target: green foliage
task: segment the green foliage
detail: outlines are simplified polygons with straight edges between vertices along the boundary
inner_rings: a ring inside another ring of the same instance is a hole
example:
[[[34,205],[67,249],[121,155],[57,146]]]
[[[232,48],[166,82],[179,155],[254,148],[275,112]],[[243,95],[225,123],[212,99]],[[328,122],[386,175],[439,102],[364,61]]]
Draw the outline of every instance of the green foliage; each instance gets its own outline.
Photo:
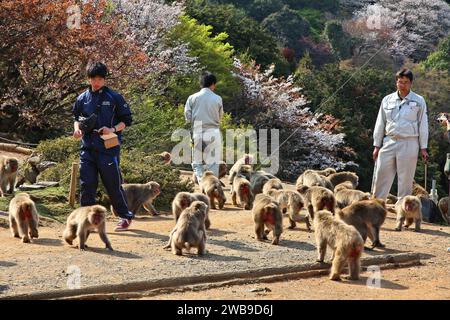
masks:
[[[334,55],[340,60],[350,59],[352,55],[352,47],[353,43],[352,38],[350,35],[343,31],[342,25],[338,22],[334,21],[330,21],[326,23],[324,33],[330,44]]]
[[[436,51],[432,52],[422,64],[426,69],[432,69],[445,71],[450,72],[450,35],[445,38],[441,40]]]
[[[36,152],[42,155],[45,160],[57,162],[63,162],[67,160],[71,155],[78,153],[80,146],[80,141],[75,140],[71,137],[62,137],[52,140],[47,140],[40,142],[36,149]]]
[[[228,40],[237,52],[241,54],[247,54],[264,68],[273,63],[279,64],[281,59],[275,38],[261,27],[255,20],[249,17],[243,9],[239,9],[230,4],[222,5],[214,4],[207,0],[188,0],[186,10],[187,15],[198,20],[202,24],[212,26],[214,35],[224,32],[229,35]],[[265,0],[262,2],[272,3],[272,1]]]
[[[199,24],[196,19],[183,15],[180,19],[180,23],[172,30],[169,39],[174,42],[181,41],[189,45],[189,54],[194,57],[198,57],[198,60],[203,69],[214,73],[218,77],[217,89],[217,93],[222,96],[225,100],[230,98],[239,90],[239,85],[237,81],[231,73],[233,66],[233,59],[234,49],[229,43],[225,42],[229,35],[223,32],[213,36],[212,31],[213,27]],[[194,92],[198,90],[198,75],[182,78],[174,78],[173,94],[178,96],[184,101]]]
[[[312,35],[313,35],[315,40],[318,41],[320,40],[322,32],[325,26],[325,22],[326,20],[322,12],[316,9],[309,8],[306,8],[298,10],[298,12],[303,18],[307,20],[310,25]]]

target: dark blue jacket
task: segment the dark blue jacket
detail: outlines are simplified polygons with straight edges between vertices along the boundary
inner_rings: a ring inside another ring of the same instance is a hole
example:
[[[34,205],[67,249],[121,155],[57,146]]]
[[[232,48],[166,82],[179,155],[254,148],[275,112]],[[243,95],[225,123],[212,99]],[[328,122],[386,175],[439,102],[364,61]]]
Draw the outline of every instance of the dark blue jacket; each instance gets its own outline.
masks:
[[[90,88],[78,96],[72,110],[75,120],[76,121],[80,121],[80,116],[88,118],[95,111],[98,104],[102,104],[98,115],[95,129],[99,129],[105,126],[106,127],[111,128],[121,122],[124,122],[127,127],[132,124],[132,116],[130,108],[122,96],[118,93],[107,87],[104,87],[97,91],[93,92]],[[120,146],[109,149],[104,148],[104,142],[97,133],[88,133],[83,136],[82,143],[82,150],[92,150],[113,155],[118,155],[120,150]],[[121,131],[117,133],[120,144],[122,140]]]

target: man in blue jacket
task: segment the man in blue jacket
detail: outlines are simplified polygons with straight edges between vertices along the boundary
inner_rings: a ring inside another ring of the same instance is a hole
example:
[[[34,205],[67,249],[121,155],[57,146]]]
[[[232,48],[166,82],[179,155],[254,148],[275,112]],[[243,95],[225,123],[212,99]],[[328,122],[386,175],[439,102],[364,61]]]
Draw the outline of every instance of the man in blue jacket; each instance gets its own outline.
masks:
[[[132,124],[132,117],[131,110],[122,96],[104,85],[108,71],[106,65],[100,62],[93,62],[87,66],[87,75],[90,87],[78,97],[73,107],[73,114],[75,119],[73,136],[77,139],[82,139],[80,154],[80,175],[81,187],[80,202],[81,206],[90,206],[96,204],[96,196],[99,173],[112,205],[120,218],[116,231],[125,231],[130,226],[133,215],[128,209],[125,194],[122,186],[122,178],[119,165],[121,134],[124,129]],[[116,132],[120,145],[107,149],[101,136]]]

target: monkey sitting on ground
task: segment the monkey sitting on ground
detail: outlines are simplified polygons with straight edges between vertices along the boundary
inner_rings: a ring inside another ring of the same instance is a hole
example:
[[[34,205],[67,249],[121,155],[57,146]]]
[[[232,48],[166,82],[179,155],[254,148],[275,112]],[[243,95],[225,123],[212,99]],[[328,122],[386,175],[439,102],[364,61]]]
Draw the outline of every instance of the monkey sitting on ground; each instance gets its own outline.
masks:
[[[106,233],[106,218],[107,210],[103,206],[97,205],[92,206],[80,207],[72,212],[67,219],[66,227],[63,233],[63,238],[69,245],[73,245],[73,240],[78,237],[80,251],[84,251],[87,246],[85,244],[91,232],[96,230],[107,249],[112,251],[113,249]]]
[[[341,183],[348,181],[352,183],[354,190],[358,185],[359,181],[359,177],[354,173],[353,172],[343,171],[345,172],[340,172],[332,174],[326,178],[334,186],[335,186]]]
[[[175,222],[177,222],[180,215],[183,210],[187,208],[195,201],[200,201],[204,202],[207,206],[206,216],[205,223],[206,229],[210,228],[211,223],[209,219],[209,212],[210,202],[209,198],[205,195],[200,193],[179,192],[175,197],[172,203],[172,212],[174,216]]]
[[[273,232],[273,236],[272,245],[278,245],[280,240],[280,236],[282,232],[282,215],[278,203],[268,196],[263,194],[258,194],[255,198],[254,207],[253,205],[252,213],[255,225],[255,231],[256,237],[258,241],[268,240],[267,235],[271,231]],[[264,228],[267,227],[267,230]]]
[[[140,208],[142,207],[153,216],[159,215],[158,211],[154,207],[152,203],[155,198],[161,193],[160,186],[157,182],[152,181],[145,184],[126,184],[122,185],[123,188],[126,195],[126,199],[128,206],[129,210],[135,215],[138,213]],[[111,211],[113,215],[118,216],[118,215],[111,205]]]
[[[363,200],[369,200],[371,197],[370,193],[365,193],[359,190],[348,189],[344,189],[337,192],[335,192],[335,197],[339,208],[342,209],[356,202]]]
[[[331,212],[323,210],[315,213],[313,218],[314,224],[315,236],[318,253],[318,262],[323,262],[325,257],[327,246],[329,246],[333,251],[332,263],[330,279],[337,281],[341,280],[340,276],[346,263],[348,263],[349,273],[350,280],[358,280],[360,271],[360,259],[364,246],[364,242],[360,234],[354,227],[334,218]]]
[[[334,190],[334,185],[328,181],[326,177],[319,174],[312,170],[306,170],[297,180],[296,184],[297,188],[302,185],[304,185],[310,187],[315,186],[319,186],[324,187],[332,191]]]
[[[329,189],[322,187],[317,186],[309,187],[305,186],[301,186],[297,190],[302,196],[304,200],[305,206],[307,209],[311,218],[313,217],[313,213],[321,210],[326,209],[334,214],[335,213],[336,201],[333,193]]]
[[[251,186],[248,180],[241,176],[235,176],[232,187],[231,186],[232,192],[232,202],[234,206],[237,206],[238,204],[236,200],[239,199],[239,206],[244,206],[245,210],[250,210],[252,207],[254,199],[253,195],[251,191]]]
[[[254,158],[253,155],[249,154],[245,154],[242,158],[237,160],[236,162],[231,168],[229,172],[229,183],[232,184],[234,180],[234,177],[239,174],[243,165],[250,166],[251,170],[252,168]]]
[[[422,217],[422,213],[421,211],[422,207],[421,202],[419,198],[415,196],[406,196],[399,200],[395,206],[395,209],[397,213],[397,225],[395,229],[397,231],[401,231],[403,223],[405,228],[408,228],[415,221],[415,231],[419,232],[421,228]]]
[[[206,235],[205,220],[208,207],[203,201],[194,201],[188,208],[184,209],[179,218],[177,223],[171,232],[168,247],[171,247],[174,255],[182,255],[182,249],[185,248],[188,252],[192,246],[198,249],[198,255],[204,255],[206,252]]]
[[[0,156],[0,196],[4,198],[4,195],[8,193],[12,194],[14,191],[15,184],[18,172],[19,164],[18,159],[12,157],[4,156]]]
[[[223,209],[226,199],[220,180],[210,171],[205,171],[200,182],[200,186],[201,192],[208,196],[210,200],[210,204],[212,209],[216,209],[215,201],[217,198],[219,209]]]
[[[350,181],[346,181],[344,182],[339,184],[334,187],[334,192],[335,194],[340,191],[345,189],[349,189],[354,190],[353,185]]]
[[[30,197],[27,193],[19,193],[12,199],[9,205],[9,219],[10,229],[13,237],[21,238],[23,243],[29,243],[31,239],[38,238],[38,228],[39,218],[34,201]]]
[[[371,200],[367,200],[356,202],[341,210],[339,210],[337,214],[340,220],[344,221],[346,223],[355,227],[361,235],[364,242],[364,244],[368,236],[372,242],[372,248],[385,246],[380,242],[380,233],[381,227],[385,220],[387,213],[384,200],[375,199]]]
[[[296,226],[296,222],[305,222],[307,227],[308,231],[311,231],[311,225],[309,217],[309,214],[303,215],[301,213],[302,208],[304,208],[304,201],[302,196],[297,191],[287,190],[281,190],[272,189],[268,193],[274,200],[278,202],[281,209],[283,213],[288,213],[289,220],[290,224],[289,229],[294,229]]]
[[[262,191],[262,193],[267,195],[270,190],[274,189],[279,190],[283,189],[283,186],[281,180],[277,178],[271,178],[273,179],[269,179],[264,185]]]

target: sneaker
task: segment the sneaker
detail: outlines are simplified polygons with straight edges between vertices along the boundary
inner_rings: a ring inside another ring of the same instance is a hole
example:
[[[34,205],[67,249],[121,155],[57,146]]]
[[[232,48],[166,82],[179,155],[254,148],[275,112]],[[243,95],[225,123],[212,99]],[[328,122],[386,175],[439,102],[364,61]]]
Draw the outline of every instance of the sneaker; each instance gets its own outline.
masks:
[[[115,229],[115,231],[127,231],[129,227],[130,226],[132,221],[127,219],[120,219],[120,220]]]

